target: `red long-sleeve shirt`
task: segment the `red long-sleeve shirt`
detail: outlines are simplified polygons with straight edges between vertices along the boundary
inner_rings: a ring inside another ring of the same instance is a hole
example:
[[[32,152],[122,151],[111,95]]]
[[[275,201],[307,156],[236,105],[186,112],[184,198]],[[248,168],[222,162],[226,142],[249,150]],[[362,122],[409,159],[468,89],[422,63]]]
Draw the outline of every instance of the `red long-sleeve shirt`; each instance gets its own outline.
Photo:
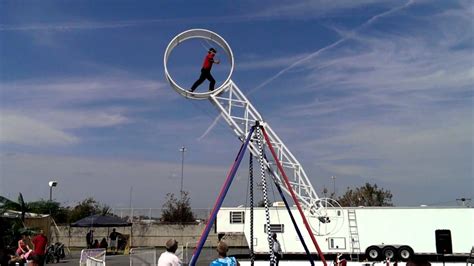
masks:
[[[203,64],[202,68],[208,70],[210,70],[211,69],[214,62],[214,61],[213,57],[214,59],[215,54],[211,53],[208,53],[205,58]]]

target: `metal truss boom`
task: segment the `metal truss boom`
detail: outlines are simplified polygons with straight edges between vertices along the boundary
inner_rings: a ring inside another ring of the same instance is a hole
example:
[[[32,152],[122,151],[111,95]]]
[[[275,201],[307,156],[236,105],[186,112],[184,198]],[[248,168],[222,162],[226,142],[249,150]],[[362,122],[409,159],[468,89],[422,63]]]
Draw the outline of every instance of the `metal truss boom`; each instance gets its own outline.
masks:
[[[290,180],[290,184],[295,192],[298,198],[303,205],[305,209],[314,215],[318,215],[319,203],[319,198],[308,178],[303,168],[293,155],[278,136],[242,92],[231,79],[224,89],[218,93],[210,95],[209,99],[216,108],[220,111],[221,115],[232,129],[239,140],[244,141],[251,128],[257,121],[264,126],[270,140],[271,144],[274,148],[278,157]],[[285,186],[282,178],[277,172],[273,170],[276,166],[275,162],[270,161],[265,157],[265,165],[286,193],[290,194],[289,190]],[[258,156],[259,152],[256,140],[249,143],[249,150],[254,156]]]

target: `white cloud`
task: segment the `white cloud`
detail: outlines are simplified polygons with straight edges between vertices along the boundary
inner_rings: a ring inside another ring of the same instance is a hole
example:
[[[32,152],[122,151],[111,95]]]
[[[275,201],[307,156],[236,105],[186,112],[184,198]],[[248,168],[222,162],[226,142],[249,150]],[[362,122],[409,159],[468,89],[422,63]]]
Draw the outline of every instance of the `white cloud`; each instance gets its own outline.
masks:
[[[33,146],[56,145],[68,145],[78,143],[78,138],[59,129],[54,128],[44,122],[35,120],[24,116],[5,114],[0,115],[0,142]]]
[[[465,187],[472,176],[472,160],[473,134],[474,122],[470,113],[465,110],[458,110],[449,112],[417,115],[413,114],[409,117],[400,117],[406,114],[398,114],[379,117],[375,119],[371,118],[332,123],[317,119],[305,121],[304,125],[298,126],[299,131],[292,135],[300,141],[292,145],[298,151],[304,152],[308,157],[313,158],[312,162],[325,172],[340,176],[346,176],[370,177],[376,180],[409,185],[436,182],[440,183],[446,182],[446,178],[459,180],[458,188]],[[305,132],[315,132],[328,132],[317,136],[306,135]]]
[[[91,77],[77,77],[49,79],[40,79],[11,82],[6,82],[0,85],[6,97],[15,101],[42,103],[55,104],[69,102],[75,102],[99,100],[128,99],[140,99],[163,96],[164,89],[169,87],[162,81],[135,78],[123,73],[122,75],[115,75],[111,76],[107,75]]]
[[[146,24],[170,22],[177,21],[177,19],[159,19],[137,20],[109,21],[101,21],[83,20],[85,19],[77,21],[66,21],[54,23],[41,23],[19,24],[15,24],[11,25],[7,24],[0,24],[0,31],[60,31],[83,30],[90,30],[105,29],[122,28],[138,26]]]
[[[78,142],[80,137],[66,131],[72,129],[110,127],[131,122],[130,115],[132,107],[125,105],[115,106],[113,100],[138,100],[158,98],[168,98],[178,97],[177,94],[165,92],[164,83],[159,81],[135,78],[123,73],[121,76],[102,76],[79,78],[38,79],[33,80],[10,82],[5,82],[0,85],[2,89],[2,128],[2,142],[15,143],[24,145],[43,146],[62,144],[73,144]],[[134,111],[147,106],[135,106]],[[102,104],[93,104],[97,102]]]
[[[92,197],[113,207],[122,206],[129,206],[129,188],[133,186],[133,206],[160,208],[164,202],[167,193],[178,193],[180,188],[181,166],[179,159],[174,164],[160,161],[132,160],[110,158],[67,156],[56,156],[25,154],[0,154],[1,171],[0,182],[9,186],[8,191],[4,191],[4,195],[11,192],[13,197],[19,192],[23,193],[28,201],[47,197],[48,188],[46,183],[53,178],[58,181],[58,185],[54,192],[54,198],[63,203],[73,204],[88,197]],[[196,165],[186,162],[183,183],[183,189],[190,192],[192,206],[205,207],[210,205],[218,194],[221,184],[225,179],[226,168],[206,165],[202,164]],[[240,181],[236,180],[237,186],[245,188],[246,180]],[[236,199],[241,199],[245,197],[245,189],[229,193],[244,193]],[[203,197],[198,195],[208,195]]]
[[[250,58],[245,58],[243,62],[238,64],[239,70],[243,70],[266,69],[284,67],[292,63],[308,56],[307,52],[302,54],[298,54],[290,56],[285,56],[274,58],[266,59],[258,57],[253,56]]]
[[[122,114],[124,110],[112,108],[108,111],[106,107],[101,110],[77,110],[73,111],[67,110],[49,110],[35,114],[30,114],[35,117],[47,119],[48,123],[56,127],[64,129],[69,129],[91,127],[108,127],[123,124],[128,122],[129,118]]]
[[[318,0],[317,1],[311,0],[305,1],[285,1],[277,3],[270,1],[271,4],[263,4],[264,8],[259,9],[252,14],[249,14],[250,17],[258,18],[279,19],[285,18],[298,19],[316,18],[321,17],[326,17],[339,14],[341,12],[352,9],[361,8],[377,4],[387,6],[389,8],[400,3],[399,1],[384,1],[382,4],[380,1],[372,0],[353,1],[347,0],[338,1]]]

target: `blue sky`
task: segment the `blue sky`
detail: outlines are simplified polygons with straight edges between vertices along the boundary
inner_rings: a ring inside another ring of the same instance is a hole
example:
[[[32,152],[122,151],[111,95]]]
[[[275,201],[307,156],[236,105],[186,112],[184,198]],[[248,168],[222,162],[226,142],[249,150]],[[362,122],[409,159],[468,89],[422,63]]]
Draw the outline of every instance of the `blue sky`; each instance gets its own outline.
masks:
[[[223,36],[233,49],[236,65],[232,79],[247,96],[303,166],[320,197],[324,187],[332,191],[332,176],[336,176],[336,193],[341,194],[348,188],[369,182],[392,191],[395,205],[455,204],[457,198],[474,196],[473,155],[473,92],[474,84],[473,27],[474,7],[472,1],[324,1],[193,1],[0,1],[0,195],[15,197],[21,191],[27,200],[48,199],[49,193],[48,180],[58,180],[59,184],[53,193],[55,200],[71,205],[89,196],[113,207],[129,207],[131,186],[133,206],[145,208],[160,208],[167,192],[179,192],[181,173],[181,145],[186,146],[184,170],[184,189],[190,192],[193,206],[201,208],[212,206],[240,144],[222,119],[213,127],[218,112],[209,102],[188,100],[174,92],[164,79],[163,54],[168,43],[176,34],[191,28],[207,28]],[[209,43],[195,40],[178,47],[170,60],[170,68],[179,83],[189,87],[198,76],[201,62]],[[228,206],[245,204],[247,183],[244,163],[225,202]],[[228,65],[222,56],[223,63],[212,69],[218,83],[227,75]]]

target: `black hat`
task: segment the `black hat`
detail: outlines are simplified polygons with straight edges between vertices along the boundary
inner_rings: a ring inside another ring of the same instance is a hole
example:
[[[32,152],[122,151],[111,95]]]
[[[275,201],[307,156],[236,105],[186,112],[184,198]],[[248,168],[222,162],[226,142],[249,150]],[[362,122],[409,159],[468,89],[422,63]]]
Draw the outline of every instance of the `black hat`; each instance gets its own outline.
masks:
[[[210,48],[209,51],[210,52],[216,53],[217,52],[214,48]]]

